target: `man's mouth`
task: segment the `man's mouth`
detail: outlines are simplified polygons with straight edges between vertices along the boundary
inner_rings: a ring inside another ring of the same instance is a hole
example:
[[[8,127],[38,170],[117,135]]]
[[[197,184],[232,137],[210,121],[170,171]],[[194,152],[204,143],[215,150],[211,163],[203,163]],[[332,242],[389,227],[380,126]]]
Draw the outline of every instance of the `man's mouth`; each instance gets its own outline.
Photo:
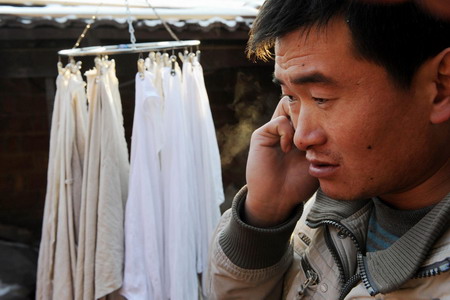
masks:
[[[339,164],[337,164],[330,162],[313,159],[308,159],[310,163],[309,170],[310,175],[311,175],[320,179],[321,178],[325,178],[334,175],[339,167]]]

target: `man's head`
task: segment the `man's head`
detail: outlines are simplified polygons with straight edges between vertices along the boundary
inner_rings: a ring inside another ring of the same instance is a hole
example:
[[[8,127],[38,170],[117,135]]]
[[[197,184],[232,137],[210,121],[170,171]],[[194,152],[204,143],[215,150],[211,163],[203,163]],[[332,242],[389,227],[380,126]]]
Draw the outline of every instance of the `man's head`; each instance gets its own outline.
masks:
[[[352,37],[354,54],[364,59],[372,61],[383,66],[399,85],[408,86],[414,73],[425,60],[436,55],[445,48],[450,47],[450,23],[435,19],[412,2],[389,5],[376,5],[362,1],[330,0],[267,0],[263,6],[252,28],[248,45],[248,52],[251,57],[266,59],[270,56],[270,49],[278,38],[296,29],[302,28],[306,32],[314,26],[325,28],[329,21],[335,18],[340,18],[346,21]]]
[[[363,197],[379,196],[401,208],[414,208],[429,203],[412,201],[408,203],[401,202],[406,193],[423,194],[439,189],[439,196],[450,192],[450,45],[449,25],[433,20],[410,4],[387,7],[327,0],[268,0],[255,23],[249,45],[250,52],[260,56],[274,44],[275,48],[275,81],[281,85],[283,94],[289,97],[290,116],[295,130],[294,143],[299,149],[306,151],[306,158],[311,161],[310,173],[319,179],[322,189],[330,196],[340,199],[353,199]]]

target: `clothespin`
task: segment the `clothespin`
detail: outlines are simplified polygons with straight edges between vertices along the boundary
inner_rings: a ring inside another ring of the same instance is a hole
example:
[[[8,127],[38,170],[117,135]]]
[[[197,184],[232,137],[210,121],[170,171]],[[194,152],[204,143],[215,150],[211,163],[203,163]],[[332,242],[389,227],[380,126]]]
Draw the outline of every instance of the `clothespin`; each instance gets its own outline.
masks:
[[[162,56],[163,65],[167,67],[170,66],[170,59],[168,53],[163,53]]]
[[[161,52],[157,52],[155,57],[155,61],[158,65],[159,64],[162,62],[162,56]]]
[[[173,54],[170,58],[171,66],[171,75],[174,76],[176,75],[176,71],[175,69],[176,65],[176,61],[177,57],[174,55]]]
[[[57,65],[58,74],[63,74],[64,72],[64,68],[61,60],[61,56],[58,56],[58,60]]]
[[[179,52],[178,55],[179,58],[182,63],[186,62],[185,61],[185,55],[184,57],[183,53]]]
[[[143,58],[139,58],[137,62],[137,65],[139,76],[141,79],[142,81],[145,77],[145,60]]]
[[[102,58],[99,56],[97,56],[94,61],[95,63],[95,67],[97,71],[97,80],[96,78],[97,82],[99,80],[99,76],[101,76],[103,72],[103,69],[102,64],[103,66]]]
[[[149,53],[148,58],[149,58],[151,63],[155,63],[156,61],[156,53],[152,51],[152,52]]]
[[[180,60],[184,63],[188,57],[189,53],[190,52],[186,49],[182,52],[184,53],[179,52],[179,54],[178,52]]]
[[[196,56],[194,53],[189,53],[189,61],[192,63],[190,64],[194,64]]]
[[[75,60],[72,64],[71,62],[70,70],[72,74],[77,74],[81,69],[82,62],[80,61],[79,61],[75,63]]]

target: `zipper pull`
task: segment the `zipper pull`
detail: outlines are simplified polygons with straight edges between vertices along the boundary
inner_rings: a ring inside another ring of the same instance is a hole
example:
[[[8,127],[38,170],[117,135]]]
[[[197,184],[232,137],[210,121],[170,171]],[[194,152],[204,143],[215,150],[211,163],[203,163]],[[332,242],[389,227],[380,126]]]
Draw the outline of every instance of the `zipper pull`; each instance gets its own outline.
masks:
[[[305,292],[305,291],[308,287],[317,283],[318,281],[318,274],[314,271],[310,269],[306,271],[306,277],[307,277],[306,281],[302,284],[301,285],[298,290],[298,296],[303,296]]]

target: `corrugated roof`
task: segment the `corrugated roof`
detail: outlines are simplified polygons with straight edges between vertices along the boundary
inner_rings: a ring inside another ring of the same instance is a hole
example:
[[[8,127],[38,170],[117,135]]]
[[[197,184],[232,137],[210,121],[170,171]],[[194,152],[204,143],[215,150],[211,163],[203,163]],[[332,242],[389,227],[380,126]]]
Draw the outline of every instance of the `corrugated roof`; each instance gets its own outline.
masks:
[[[154,27],[161,27],[161,22],[145,0],[128,0],[128,10],[125,4],[125,0],[105,0],[101,1],[75,0],[50,0],[22,1],[6,0],[0,2],[0,26],[11,25],[30,28],[44,24],[64,27],[75,21],[92,22],[92,17],[96,16],[95,25],[104,24],[114,25],[119,27],[126,26],[126,21],[129,16],[136,22],[137,26]],[[249,28],[263,0],[192,0],[188,1],[168,0],[151,0],[151,4],[160,16],[176,30],[182,30],[189,26],[191,31],[194,27],[200,30],[207,30],[217,27],[221,27],[231,31],[244,27]]]
[[[1,0],[0,4],[15,4],[27,6],[40,5],[47,5],[56,4],[68,6],[77,6],[81,5],[98,6],[100,5],[105,7],[110,6],[114,6],[125,7],[127,1],[130,8],[131,7],[149,7],[148,3],[157,8],[185,8],[208,7],[221,7],[226,8],[235,7],[250,7],[257,8],[261,6],[264,0],[191,0],[187,1],[183,0],[112,0],[100,0],[96,1],[92,0],[21,0]]]

